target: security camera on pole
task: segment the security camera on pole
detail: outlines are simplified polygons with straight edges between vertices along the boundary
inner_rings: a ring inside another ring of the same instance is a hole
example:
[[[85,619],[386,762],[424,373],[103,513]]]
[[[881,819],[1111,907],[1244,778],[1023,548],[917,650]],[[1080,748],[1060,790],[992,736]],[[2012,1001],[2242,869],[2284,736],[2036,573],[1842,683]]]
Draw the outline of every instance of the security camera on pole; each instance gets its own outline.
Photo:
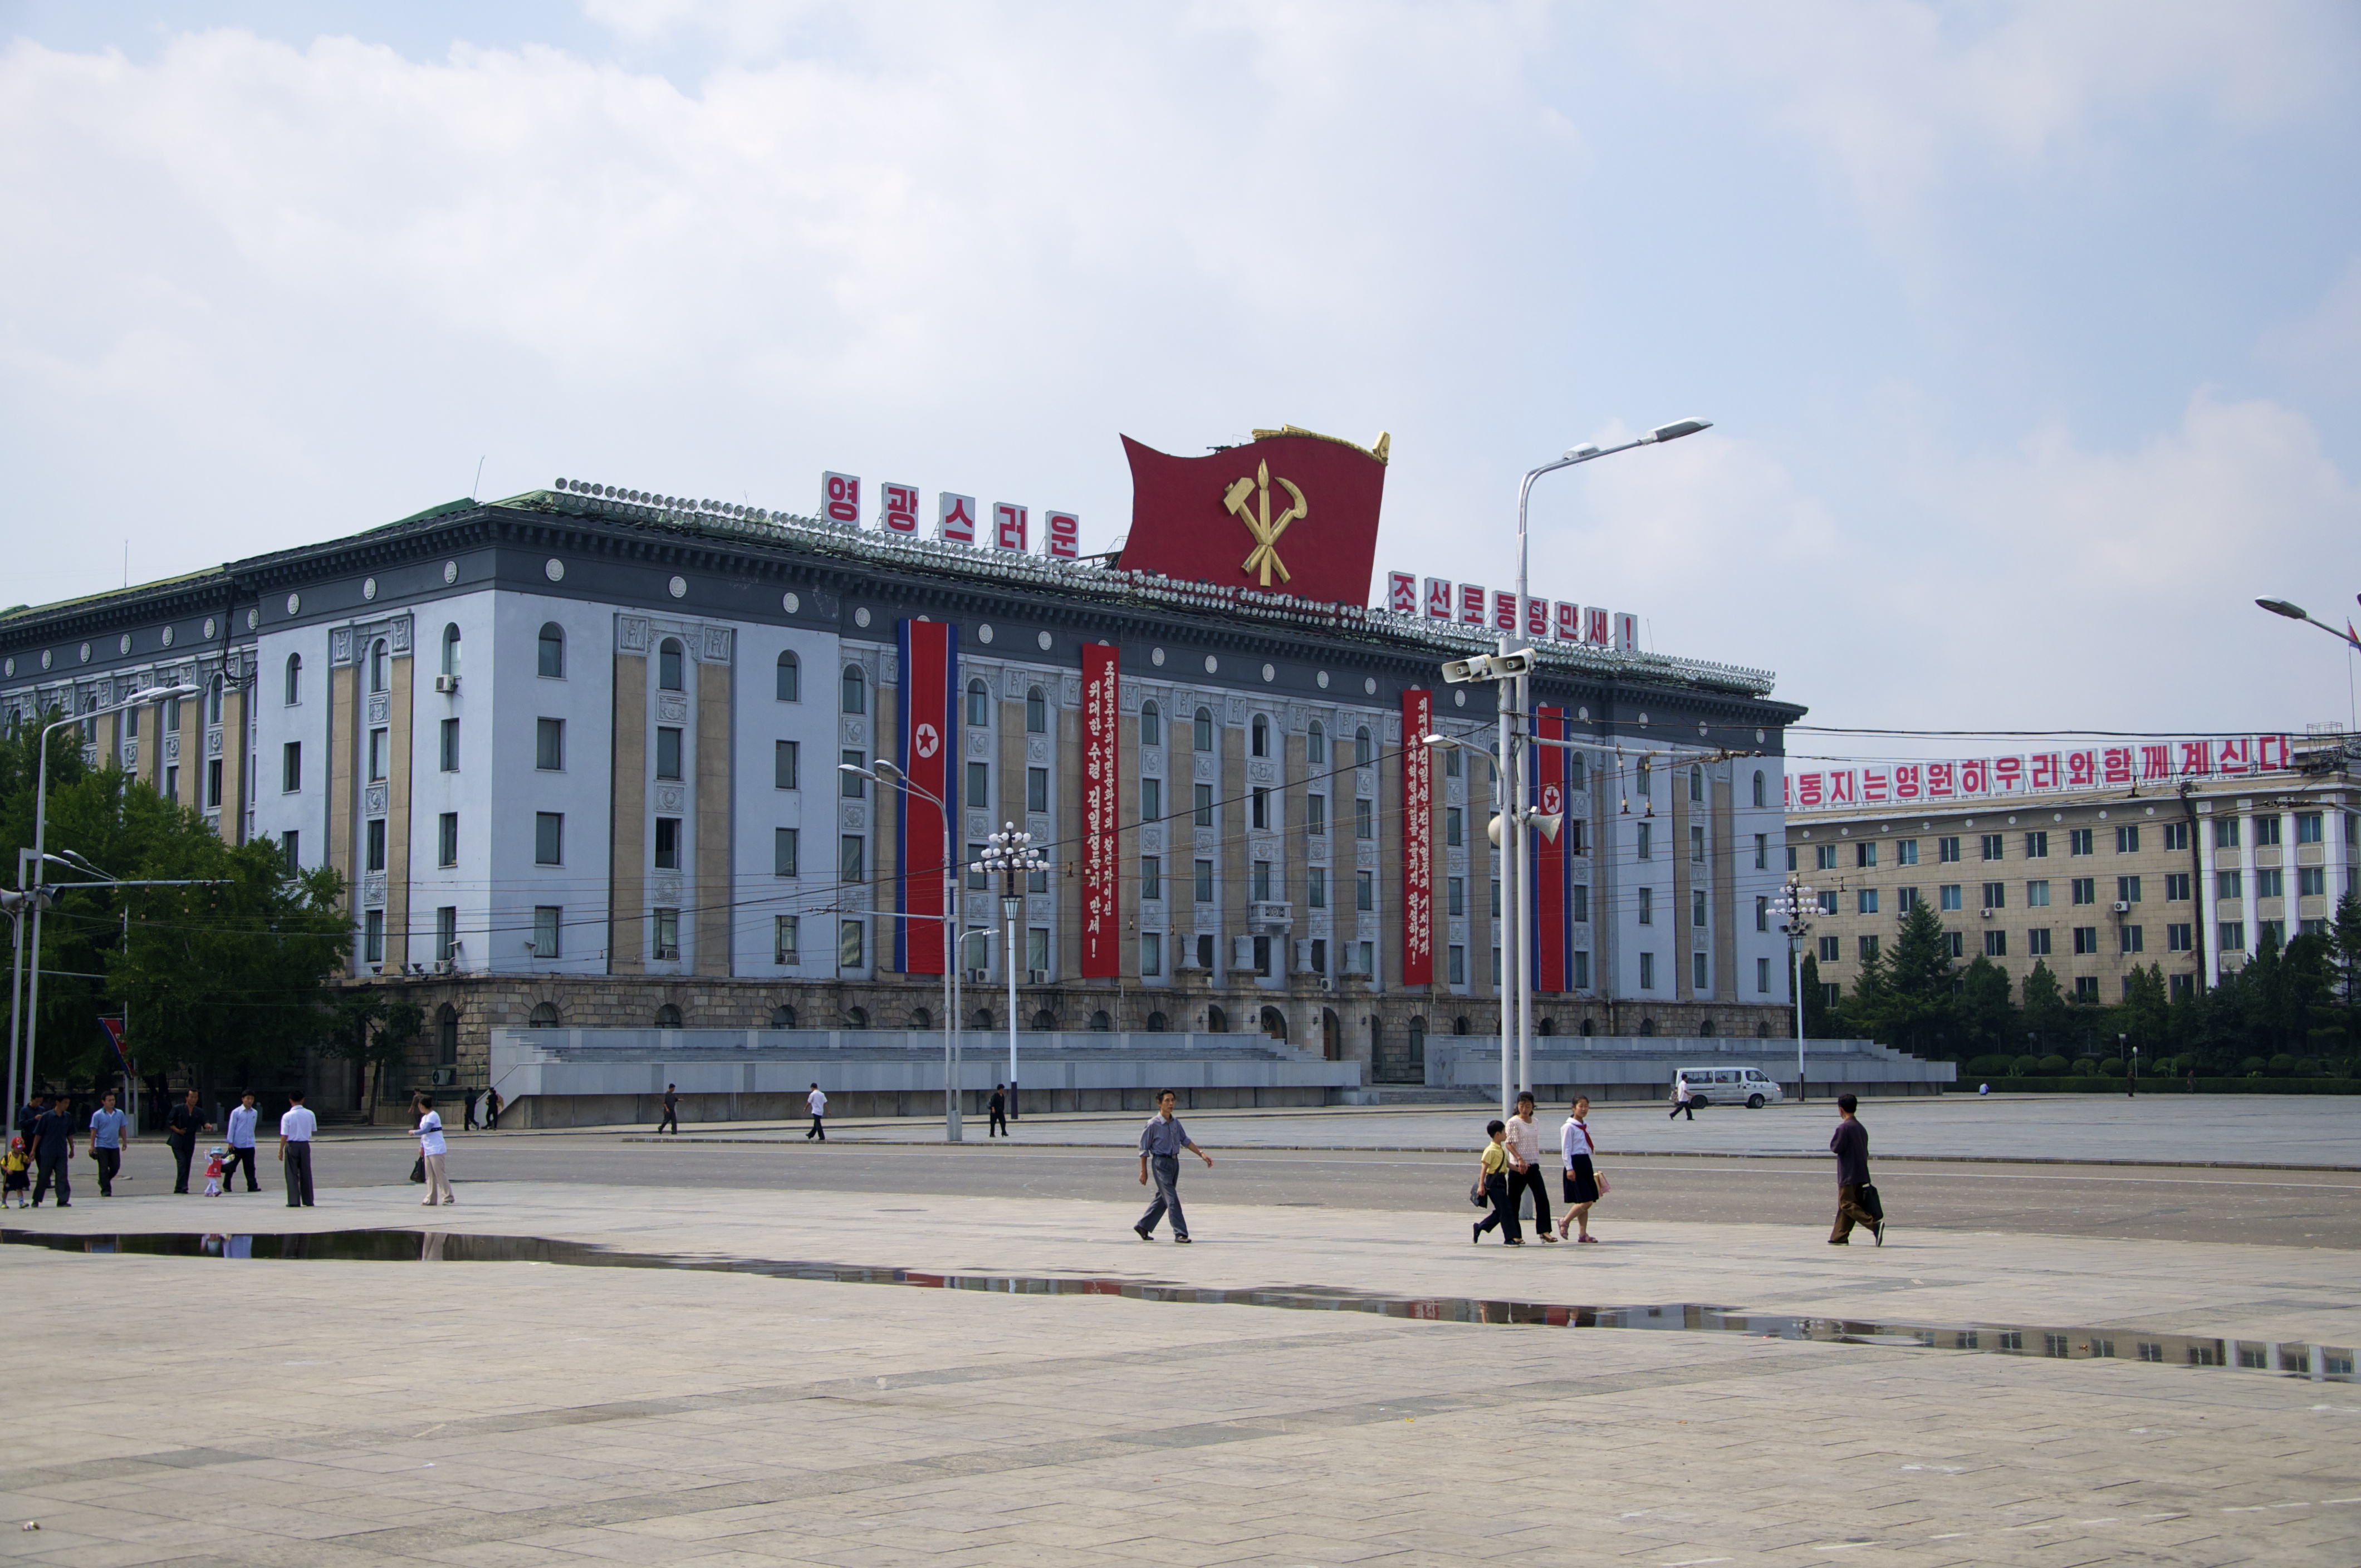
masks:
[[[982,859],[970,864],[972,872],[1002,874],[1005,883],[1001,900],[1005,926],[1004,953],[1008,979],[1009,1073],[1007,1110],[1010,1120],[1018,1118],[1016,948],[1017,917],[1023,911],[1023,894],[1017,879],[1048,871],[1048,862],[1032,846],[1032,835],[1006,822],[999,832],[988,836]]]
[[[1798,1103],[1805,1100],[1805,1014],[1800,966],[1804,941],[1812,927],[1811,915],[1817,910],[1816,889],[1790,878],[1770,905],[1770,911],[1781,920],[1780,929],[1789,937],[1794,969],[1798,1070]]]

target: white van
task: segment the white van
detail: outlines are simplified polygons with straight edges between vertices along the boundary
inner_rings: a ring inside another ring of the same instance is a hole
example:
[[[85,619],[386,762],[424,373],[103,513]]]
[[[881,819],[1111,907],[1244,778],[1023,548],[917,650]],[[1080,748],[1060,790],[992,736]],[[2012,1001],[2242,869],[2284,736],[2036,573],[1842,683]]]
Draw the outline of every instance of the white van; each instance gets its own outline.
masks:
[[[1675,1094],[1682,1080],[1690,1086],[1693,1105],[1699,1107],[1716,1103],[1731,1104],[1742,1103],[1751,1109],[1783,1101],[1784,1095],[1779,1083],[1754,1068],[1697,1067],[1675,1069]]]

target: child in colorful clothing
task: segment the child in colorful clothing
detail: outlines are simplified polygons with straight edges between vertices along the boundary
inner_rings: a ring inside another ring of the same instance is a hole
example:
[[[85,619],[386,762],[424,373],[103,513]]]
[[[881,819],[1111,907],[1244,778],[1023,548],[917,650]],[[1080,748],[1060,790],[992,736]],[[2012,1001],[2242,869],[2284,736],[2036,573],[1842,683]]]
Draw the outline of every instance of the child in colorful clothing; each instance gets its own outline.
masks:
[[[226,1167],[226,1151],[223,1146],[217,1146],[208,1149],[208,1164],[204,1170],[205,1183],[203,1190],[204,1196],[220,1196],[223,1190],[222,1179]]]
[[[19,1208],[29,1204],[29,1164],[23,1137],[11,1137],[5,1155],[0,1157],[0,1172],[5,1172],[5,1178],[0,1179],[0,1207],[5,1207],[12,1196]]]

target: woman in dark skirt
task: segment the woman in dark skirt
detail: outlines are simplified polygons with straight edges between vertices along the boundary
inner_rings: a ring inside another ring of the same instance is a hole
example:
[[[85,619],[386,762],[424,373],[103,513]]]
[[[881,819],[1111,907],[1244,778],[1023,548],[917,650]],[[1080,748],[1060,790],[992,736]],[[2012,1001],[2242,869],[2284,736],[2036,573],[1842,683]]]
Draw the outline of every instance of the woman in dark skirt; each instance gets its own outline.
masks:
[[[1569,1116],[1562,1127],[1563,1196],[1567,1211],[1558,1228],[1561,1238],[1565,1237],[1568,1224],[1579,1226],[1578,1243],[1596,1243],[1587,1225],[1591,1206],[1602,1194],[1591,1158],[1597,1148],[1586,1123],[1589,1103],[1587,1096],[1577,1096],[1573,1100]]]

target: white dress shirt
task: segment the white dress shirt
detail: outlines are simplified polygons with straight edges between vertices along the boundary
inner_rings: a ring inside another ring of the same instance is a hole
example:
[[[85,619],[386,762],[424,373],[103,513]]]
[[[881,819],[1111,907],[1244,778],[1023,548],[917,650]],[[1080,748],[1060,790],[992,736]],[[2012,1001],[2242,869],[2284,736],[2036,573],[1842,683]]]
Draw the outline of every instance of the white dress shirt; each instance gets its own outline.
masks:
[[[313,1140],[316,1128],[316,1116],[309,1109],[299,1104],[290,1108],[280,1119],[279,1132],[280,1138],[292,1142],[308,1142]]]
[[[1570,1117],[1563,1124],[1561,1131],[1562,1157],[1564,1168],[1573,1170],[1576,1157],[1590,1155],[1593,1150],[1584,1124]]]

